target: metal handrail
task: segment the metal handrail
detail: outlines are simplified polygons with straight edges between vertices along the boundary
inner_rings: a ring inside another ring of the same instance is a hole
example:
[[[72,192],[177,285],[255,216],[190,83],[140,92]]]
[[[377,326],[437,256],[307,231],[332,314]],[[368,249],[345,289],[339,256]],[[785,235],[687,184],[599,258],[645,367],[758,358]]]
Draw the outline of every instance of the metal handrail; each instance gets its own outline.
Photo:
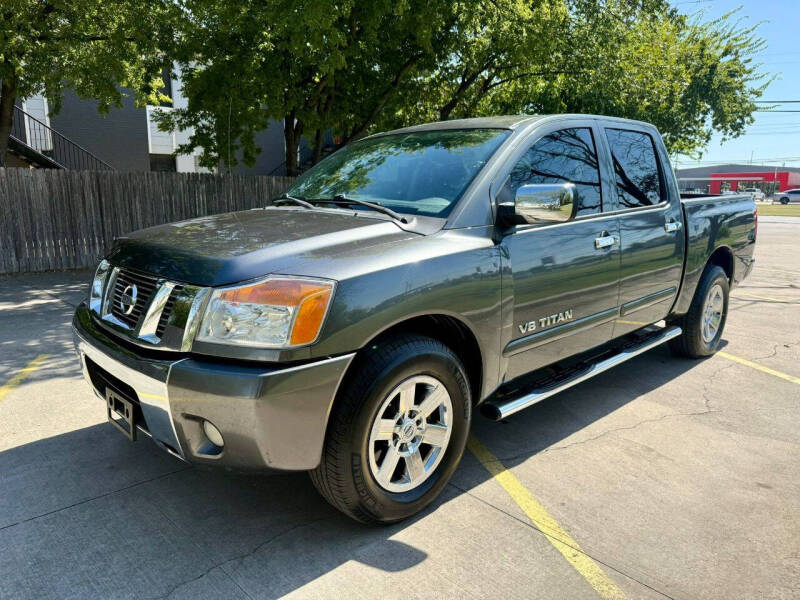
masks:
[[[31,150],[45,157],[47,161],[65,169],[80,170],[115,170],[113,167],[86,149],[61,134],[15,105],[14,110],[10,135],[15,141],[26,146]]]

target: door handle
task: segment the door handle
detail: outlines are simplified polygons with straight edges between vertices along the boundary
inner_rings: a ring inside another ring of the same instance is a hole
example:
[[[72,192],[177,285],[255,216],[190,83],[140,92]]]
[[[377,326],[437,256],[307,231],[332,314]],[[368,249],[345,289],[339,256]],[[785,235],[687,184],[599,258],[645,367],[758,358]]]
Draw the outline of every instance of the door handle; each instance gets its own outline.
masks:
[[[665,232],[669,233],[673,233],[677,231],[682,227],[682,223],[671,218],[670,220],[666,221],[664,227]]]
[[[600,237],[595,238],[595,245],[596,249],[599,249],[611,247],[618,243],[618,239],[616,236],[610,235],[606,231],[602,232]]]

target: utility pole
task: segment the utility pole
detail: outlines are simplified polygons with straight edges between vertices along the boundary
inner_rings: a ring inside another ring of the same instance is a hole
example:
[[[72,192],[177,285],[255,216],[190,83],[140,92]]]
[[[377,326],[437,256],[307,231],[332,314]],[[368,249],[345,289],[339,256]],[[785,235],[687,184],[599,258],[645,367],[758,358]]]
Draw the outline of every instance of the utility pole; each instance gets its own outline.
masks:
[[[778,192],[778,186],[779,188],[777,177],[778,167],[776,166],[774,170],[773,181],[772,190],[772,194],[774,194]]]

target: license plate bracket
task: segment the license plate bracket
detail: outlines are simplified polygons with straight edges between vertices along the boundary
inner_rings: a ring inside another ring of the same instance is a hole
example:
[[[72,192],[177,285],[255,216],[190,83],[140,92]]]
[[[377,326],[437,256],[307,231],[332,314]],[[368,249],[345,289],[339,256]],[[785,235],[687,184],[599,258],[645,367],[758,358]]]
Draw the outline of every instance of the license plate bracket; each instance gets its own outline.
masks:
[[[125,398],[110,387],[106,387],[106,400],[108,421],[120,431],[131,441],[136,441],[136,427],[134,421],[134,403]]]

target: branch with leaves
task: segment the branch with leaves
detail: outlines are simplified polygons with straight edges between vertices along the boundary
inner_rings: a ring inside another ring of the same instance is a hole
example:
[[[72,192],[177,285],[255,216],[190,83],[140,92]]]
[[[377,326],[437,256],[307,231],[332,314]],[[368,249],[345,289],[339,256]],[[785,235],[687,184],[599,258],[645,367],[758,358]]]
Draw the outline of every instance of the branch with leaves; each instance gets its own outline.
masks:
[[[160,49],[160,40],[167,36],[178,12],[169,0],[154,0],[145,4],[134,0],[4,0],[0,32],[0,166],[5,162],[15,103],[36,94],[45,94],[52,112],[60,110],[64,88],[72,88],[80,97],[96,99],[102,112],[121,105],[123,93],[132,93],[141,104],[166,99],[157,91],[163,87],[161,72],[166,60]]]

